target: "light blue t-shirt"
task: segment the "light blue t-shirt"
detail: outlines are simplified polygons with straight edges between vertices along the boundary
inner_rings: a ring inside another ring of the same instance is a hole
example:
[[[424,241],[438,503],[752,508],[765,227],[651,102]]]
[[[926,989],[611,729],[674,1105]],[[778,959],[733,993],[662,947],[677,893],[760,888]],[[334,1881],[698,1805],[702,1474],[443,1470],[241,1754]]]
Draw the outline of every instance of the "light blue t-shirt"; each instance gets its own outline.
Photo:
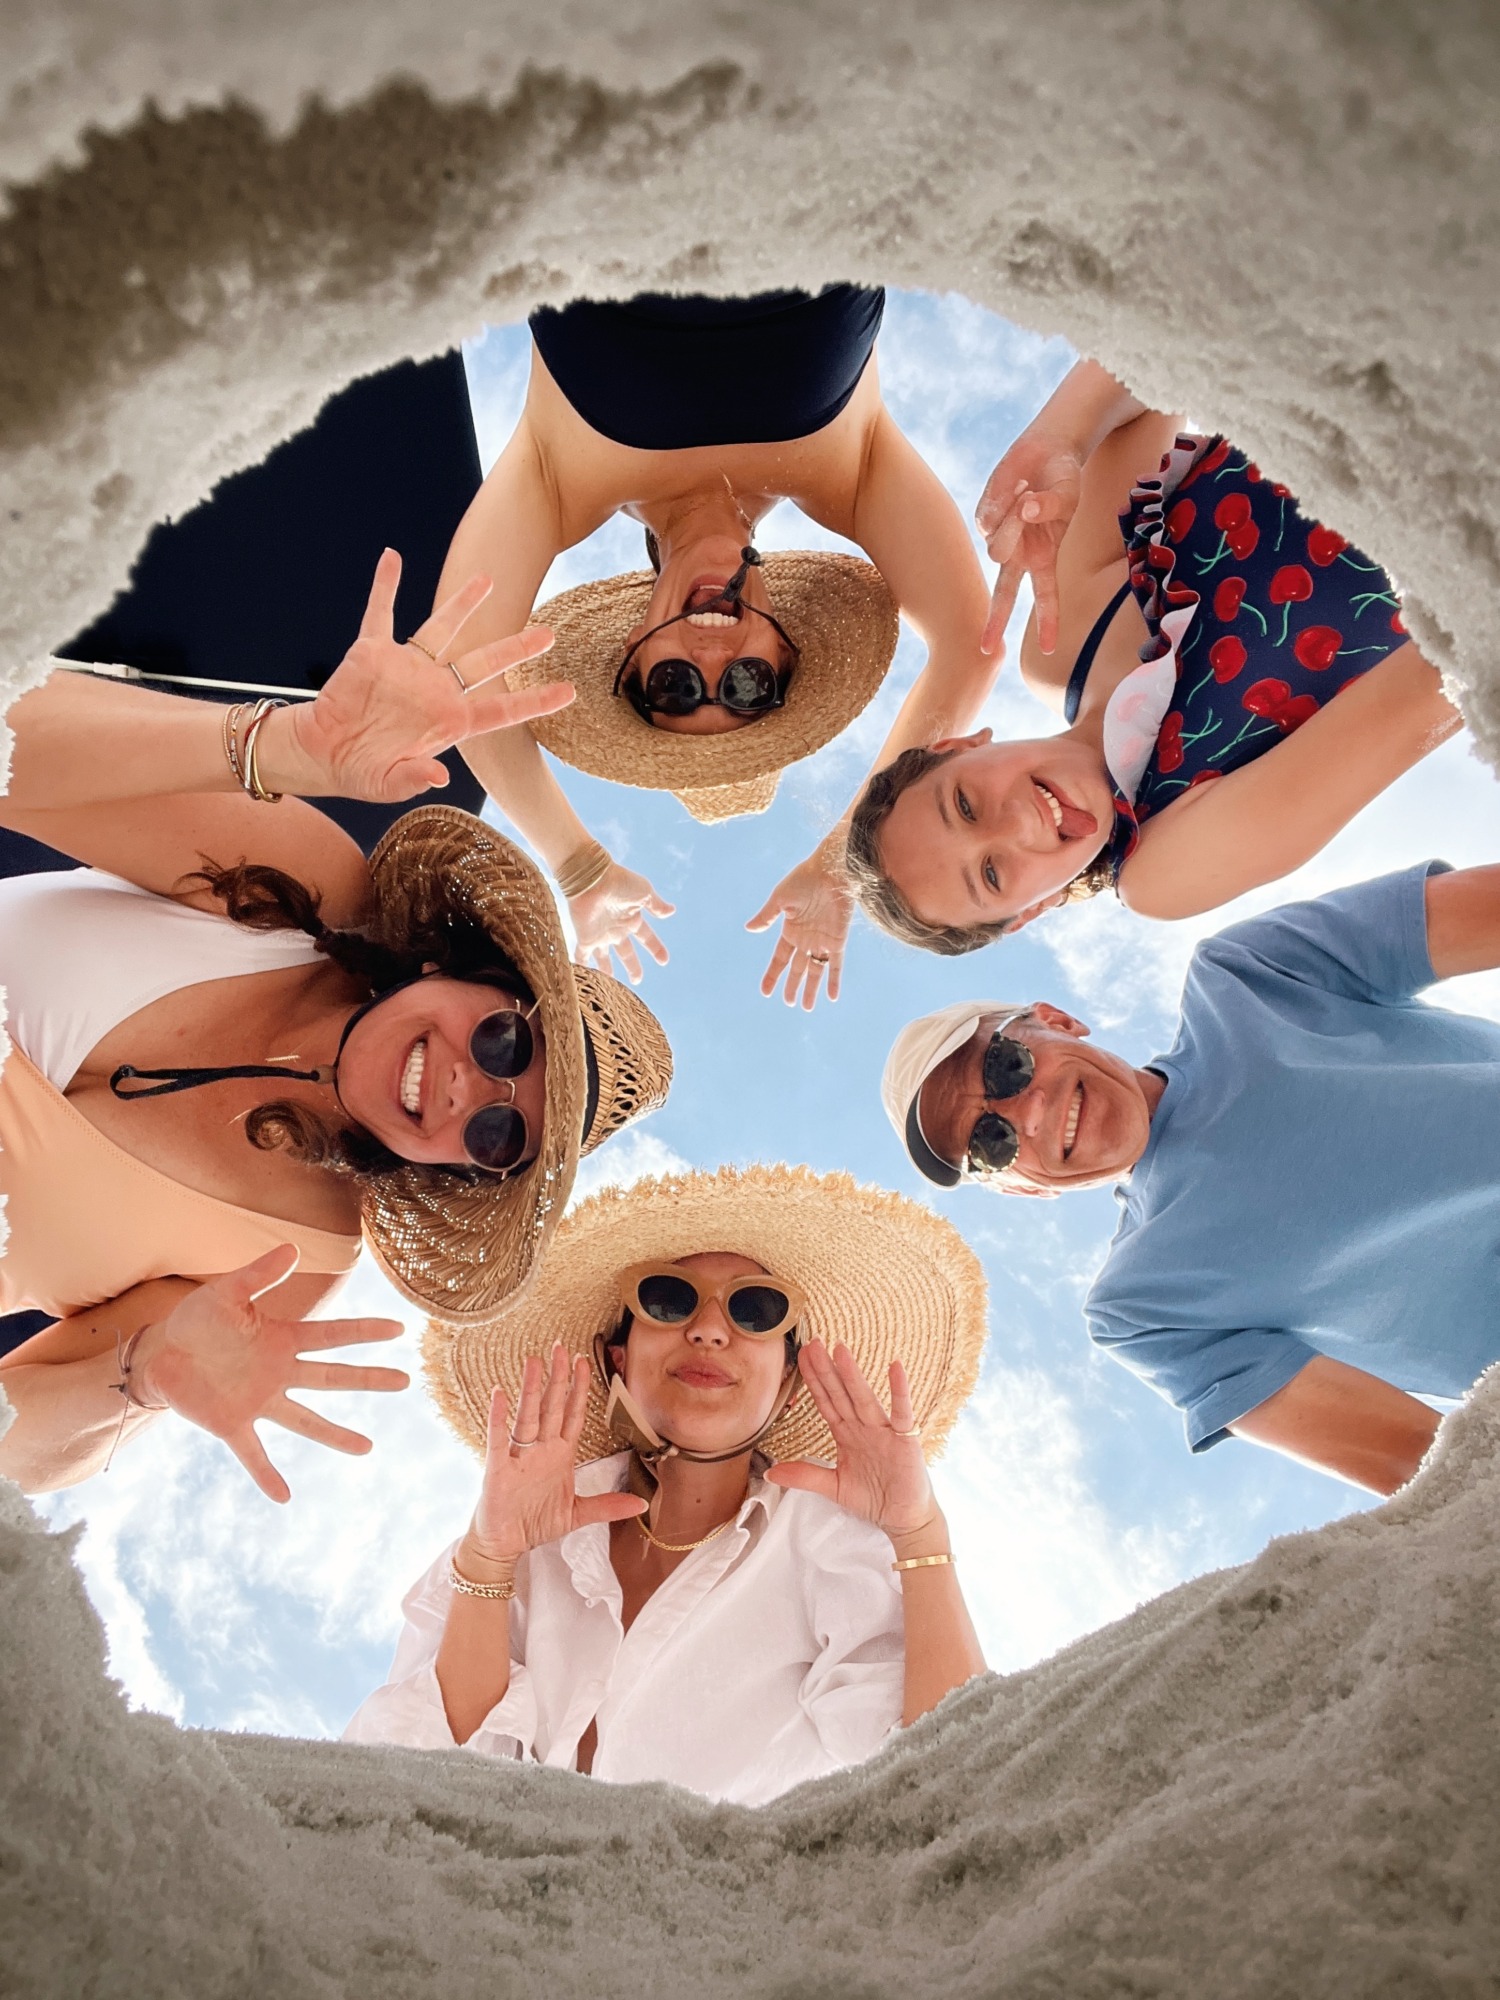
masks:
[[[1229,927],[1197,948],[1186,979],[1179,1036],[1170,1054],[1151,1065],[1167,1077],[1143,1155],[1118,1195],[1124,1212],[1106,1262],[1085,1304],[1091,1338],[1183,1411],[1190,1449],[1204,1451],[1321,1353],[1417,1394],[1459,1397],[1500,1353],[1500,1026],[1423,1003],[1413,997],[1435,980],[1427,948],[1424,881],[1447,864],[1431,862]]]

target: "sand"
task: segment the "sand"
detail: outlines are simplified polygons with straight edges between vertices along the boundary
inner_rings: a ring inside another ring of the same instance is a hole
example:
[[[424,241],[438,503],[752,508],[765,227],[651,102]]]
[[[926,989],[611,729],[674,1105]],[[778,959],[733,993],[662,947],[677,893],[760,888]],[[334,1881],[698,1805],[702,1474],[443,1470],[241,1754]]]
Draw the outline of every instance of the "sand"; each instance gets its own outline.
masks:
[[[107,604],[149,528],[295,428],[347,379],[574,291],[867,279],[954,290],[1100,356],[1149,398],[1228,429],[1323,516],[1392,567],[1491,760],[1500,748],[1492,602],[1500,571],[1500,353],[1495,342],[1500,17],[1488,0],[1259,0],[1255,7],[1144,0],[929,0],[925,7],[774,0],[753,9],[669,0],[452,0],[443,8],[328,0],[15,0],[0,19],[0,169],[12,184],[0,229],[0,691],[28,685],[50,646]],[[103,1674],[102,1638],[67,1552],[9,1491],[0,1504],[0,1965],[17,1995],[117,1996],[720,1993],[817,2000],[1023,1995],[1417,1996],[1500,1992],[1500,1751],[1497,1747],[1500,1383],[1493,1380],[1446,1432],[1435,1461],[1398,1500],[1184,1587],[1023,1675],[973,1685],[873,1765],[751,1815],[653,1788],[636,1793],[455,1758],[196,1734],[126,1708]]]

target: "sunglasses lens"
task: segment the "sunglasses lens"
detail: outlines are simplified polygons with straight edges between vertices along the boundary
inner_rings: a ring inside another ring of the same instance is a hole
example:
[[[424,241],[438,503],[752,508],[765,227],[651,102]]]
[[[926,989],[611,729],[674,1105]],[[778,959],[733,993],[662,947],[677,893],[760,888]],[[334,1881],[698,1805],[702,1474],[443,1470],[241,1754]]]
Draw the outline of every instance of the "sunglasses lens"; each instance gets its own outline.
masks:
[[[776,672],[768,661],[752,656],[731,660],[720,679],[719,698],[723,705],[732,712],[744,714],[760,713],[774,705],[778,692]]]
[[[727,1303],[729,1316],[736,1328],[750,1335],[764,1335],[781,1325],[788,1316],[790,1305],[788,1295],[772,1285],[748,1284],[737,1288],[731,1293]]]
[[[486,1016],[474,1028],[470,1041],[470,1057],[486,1075],[496,1079],[510,1079],[522,1075],[530,1065],[533,1055],[533,1035],[529,1024],[519,1012],[507,1009]]]
[[[1034,1076],[1035,1065],[1033,1053],[1026,1044],[1006,1036],[993,1038],[984,1054],[982,1076],[984,1094],[987,1099],[1002,1100],[1019,1094],[1029,1086]]]
[[[665,1274],[652,1274],[641,1280],[637,1288],[637,1301],[643,1313],[657,1324],[678,1325],[690,1319],[698,1309],[699,1299],[697,1288],[686,1278]]]
[[[648,699],[659,712],[678,715],[693,712],[701,702],[706,690],[702,676],[692,662],[681,659],[669,659],[653,664],[646,678],[645,687]]]
[[[472,1164],[489,1172],[501,1172],[515,1167],[521,1159],[527,1143],[527,1128],[523,1114],[510,1106],[490,1105],[477,1110],[466,1122],[462,1133],[466,1156]]]
[[[980,1175],[998,1173],[1013,1165],[1019,1153],[1019,1136],[1009,1121],[995,1114],[985,1112],[977,1120],[971,1133],[967,1155],[969,1170]]]

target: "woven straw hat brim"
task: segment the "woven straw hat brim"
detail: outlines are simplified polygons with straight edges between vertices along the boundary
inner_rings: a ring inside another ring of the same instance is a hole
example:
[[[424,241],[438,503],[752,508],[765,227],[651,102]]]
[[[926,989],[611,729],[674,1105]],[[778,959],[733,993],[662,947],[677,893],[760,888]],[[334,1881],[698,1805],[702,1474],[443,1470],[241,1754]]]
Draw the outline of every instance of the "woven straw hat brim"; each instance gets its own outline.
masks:
[[[468,812],[436,804],[416,809],[395,823],[370,857],[375,913],[372,930],[382,941],[399,945],[428,914],[457,902],[466,906],[519,968],[537,999],[546,1052],[544,1133],[538,1157],[527,1169],[503,1181],[415,1168],[383,1178],[365,1192],[361,1209],[366,1242],[394,1284],[412,1303],[456,1321],[487,1318],[529,1281],[546,1240],[563,1214],[579,1159],[588,1084],[582,1009],[605,1028],[598,1045],[614,1048],[644,1039],[659,1095],[647,1089],[627,1115],[660,1101],[670,1076],[670,1053],[659,1025],[635,996],[622,1008],[615,982],[573,966],[554,900],[540,872],[514,845]],[[601,1091],[600,1116],[609,1119],[607,1096]],[[615,1115],[605,1131],[625,1121]]]
[[[595,776],[645,788],[672,790],[701,819],[766,809],[780,771],[819,750],[860,714],[883,682],[900,630],[896,606],[878,569],[861,558],[839,553],[802,551],[768,554],[762,567],[775,615],[801,649],[783,707],[737,730],[715,736],[684,736],[654,727],[611,691],[633,627],[644,620],[656,578],[647,570],[581,585],[552,599],[533,614],[533,622],[552,626],[557,640],[550,653],[511,670],[512,687],[570,680],[578,691],[574,703],[530,725],[539,741],[563,761]],[[755,785],[739,801],[723,788]],[[694,804],[693,794],[721,792],[722,798]]]
[[[492,1389],[503,1387],[515,1407],[527,1355],[546,1356],[559,1339],[575,1354],[590,1355],[594,1336],[619,1321],[618,1274],[633,1263],[716,1250],[741,1253],[801,1287],[809,1303],[803,1330],[829,1344],[846,1343],[884,1404],[890,1361],[904,1361],[927,1457],[936,1457],[976,1381],[987,1328],[987,1287],[979,1260],[950,1223],[907,1197],[856,1183],[850,1176],[777,1165],[653,1179],[596,1194],[564,1218],[533,1287],[484,1324],[459,1328],[432,1321],[423,1346],[425,1377],[440,1409],[460,1437],[482,1455]],[[760,1447],[774,1459],[835,1457],[833,1438],[804,1386]],[[604,1423],[604,1396],[595,1380],[578,1457],[582,1464],[618,1450]]]

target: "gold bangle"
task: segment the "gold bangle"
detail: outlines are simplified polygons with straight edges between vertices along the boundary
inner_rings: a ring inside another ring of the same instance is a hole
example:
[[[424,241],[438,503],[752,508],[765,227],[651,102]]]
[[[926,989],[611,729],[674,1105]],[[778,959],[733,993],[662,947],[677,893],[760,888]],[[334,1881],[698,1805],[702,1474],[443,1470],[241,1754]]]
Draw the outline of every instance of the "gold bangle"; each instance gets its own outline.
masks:
[[[901,1572],[935,1566],[951,1566],[956,1562],[952,1552],[939,1554],[921,1556],[897,1560],[891,1565],[892,1571]]]
[[[556,871],[557,885],[567,900],[586,894],[602,881],[612,864],[612,856],[597,840],[590,840],[570,855]]]
[[[224,714],[222,728],[222,742],[226,759],[236,784],[243,786],[244,782],[243,769],[238,748],[237,733],[249,704],[240,703],[227,707]]]
[[[449,1580],[454,1590],[463,1595],[484,1600],[507,1601],[515,1597],[516,1590],[514,1574],[499,1583],[481,1584],[463,1576],[450,1556]]]
[[[244,769],[242,783],[249,795],[259,803],[275,803],[280,801],[282,794],[268,790],[261,781],[258,766],[258,739],[261,729],[273,711],[285,706],[284,702],[263,698],[256,706],[245,729],[242,751]]]

